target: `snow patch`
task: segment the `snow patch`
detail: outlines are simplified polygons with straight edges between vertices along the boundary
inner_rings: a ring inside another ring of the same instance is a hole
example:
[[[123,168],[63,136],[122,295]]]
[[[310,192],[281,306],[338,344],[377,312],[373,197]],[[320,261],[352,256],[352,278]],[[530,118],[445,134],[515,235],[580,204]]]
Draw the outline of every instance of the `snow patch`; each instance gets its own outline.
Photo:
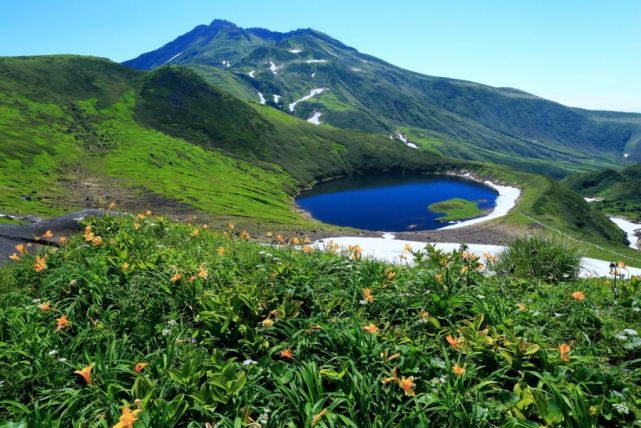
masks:
[[[406,146],[414,149],[418,149],[417,145],[413,143],[406,143]]]
[[[321,125],[320,118],[322,114],[321,112],[314,112],[314,114],[310,117],[307,120],[307,121],[316,125]]]
[[[494,210],[486,216],[476,218],[452,224],[439,229],[440,230],[459,228],[481,223],[504,216],[515,206],[521,192],[519,188],[508,186],[504,186],[496,184],[488,180],[484,182],[484,184],[495,189],[498,193]],[[474,178],[469,174],[464,174],[462,175],[472,180]]]
[[[360,68],[356,67],[351,67],[350,70],[354,72],[362,72],[364,71]]]
[[[600,198],[596,198],[584,197],[584,200],[589,203],[598,201],[602,200]]]
[[[270,69],[274,75],[277,75],[278,73],[279,68],[273,61],[269,61],[270,67]]]
[[[624,153],[624,158],[628,158],[629,156],[629,154],[628,153]]]
[[[627,238],[630,243],[629,246],[634,249],[638,249],[639,239],[636,233],[641,231],[641,224],[634,223],[622,218],[614,217],[609,217],[611,221],[615,223],[618,227],[626,233]]]
[[[230,61],[224,60],[223,59],[222,64],[223,66],[227,68],[231,67],[230,66]]]
[[[306,60],[305,62],[309,64],[314,63],[326,63],[329,61],[325,59],[312,59],[310,60]]]
[[[311,78],[313,79],[315,77],[316,73],[315,72],[311,74]]]
[[[289,111],[293,113],[297,104],[303,101],[305,101],[315,96],[320,94],[325,91],[329,89],[327,88],[316,88],[311,90],[309,94],[294,102],[289,104]]]
[[[273,94],[273,99],[274,103],[278,104],[279,100],[281,97],[281,95],[279,95]]]
[[[288,51],[292,53],[294,54],[297,54],[303,51],[302,50],[302,49],[295,48],[297,49],[292,49]]]
[[[266,103],[266,99],[265,98],[261,92],[257,92],[257,93],[259,97],[260,104],[264,104]]]
[[[317,247],[323,249],[331,243],[340,245],[344,249],[351,245],[358,245],[363,251],[362,255],[387,262],[398,263],[405,261],[411,264],[414,257],[406,251],[407,245],[414,251],[421,251],[429,243],[416,241],[397,240],[388,236],[379,238],[363,237],[337,237],[320,240],[314,243]],[[605,276],[610,276],[610,262],[589,258],[583,258],[580,277]],[[465,244],[470,252],[478,256],[483,264],[488,264],[485,255],[497,256],[506,247],[497,245],[477,244]],[[430,243],[441,251],[451,252],[460,248],[461,243]],[[628,267],[628,275],[641,275],[641,269]]]
[[[401,133],[399,132],[396,134],[398,139],[404,143],[406,144],[408,143],[408,139]]]
[[[248,74],[251,78],[255,78],[255,74],[256,70],[253,70],[248,73]]]
[[[167,64],[168,63],[175,59],[183,53],[181,52],[180,52],[176,54],[164,62],[163,64]]]

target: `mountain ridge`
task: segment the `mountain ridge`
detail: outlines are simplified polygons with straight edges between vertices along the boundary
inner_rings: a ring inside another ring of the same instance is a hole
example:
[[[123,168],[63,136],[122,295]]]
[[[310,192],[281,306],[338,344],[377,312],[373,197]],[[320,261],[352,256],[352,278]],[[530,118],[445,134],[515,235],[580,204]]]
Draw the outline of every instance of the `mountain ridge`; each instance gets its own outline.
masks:
[[[287,112],[287,105],[299,99],[314,88],[328,88],[324,93],[302,102],[292,114],[304,119],[320,112],[322,123],[338,127],[382,134],[397,138],[402,133],[423,150],[465,159],[497,162],[558,177],[602,167],[620,167],[630,160],[641,159],[641,114],[598,111],[569,107],[515,88],[491,86],[466,80],[426,75],[401,68],[348,46],[326,34],[312,29],[299,29],[287,32],[276,32],[261,28],[243,28],[227,21],[215,20],[208,26],[199,26],[156,50],[122,63],[133,68],[147,70],[171,64],[190,67],[209,82],[247,101],[260,102]]]

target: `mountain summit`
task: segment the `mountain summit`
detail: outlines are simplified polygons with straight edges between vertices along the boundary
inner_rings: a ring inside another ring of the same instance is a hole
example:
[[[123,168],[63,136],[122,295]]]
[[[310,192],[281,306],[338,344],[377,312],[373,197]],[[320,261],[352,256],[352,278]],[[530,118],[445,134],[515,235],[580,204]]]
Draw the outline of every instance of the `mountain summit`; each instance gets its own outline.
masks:
[[[364,54],[319,31],[302,29],[284,33],[258,28],[242,28],[225,20],[214,20],[209,26],[201,25],[160,48],[123,63],[133,68],[148,70],[168,65],[179,65],[191,68],[208,81],[245,100],[266,104],[316,124],[328,124],[341,128],[379,133],[421,150],[467,159],[492,161],[557,176],[602,166],[617,166],[633,160],[641,160],[641,114],[594,111],[568,107],[513,88],[497,88],[467,81],[424,75],[399,68],[372,56]]]

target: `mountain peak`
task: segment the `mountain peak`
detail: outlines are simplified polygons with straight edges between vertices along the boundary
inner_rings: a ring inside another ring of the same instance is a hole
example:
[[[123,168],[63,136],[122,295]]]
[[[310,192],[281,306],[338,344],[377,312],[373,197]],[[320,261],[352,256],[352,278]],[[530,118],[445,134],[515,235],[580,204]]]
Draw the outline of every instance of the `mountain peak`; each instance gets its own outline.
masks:
[[[222,19],[215,19],[210,23],[209,27],[212,28],[220,29],[224,28],[228,28],[232,29],[239,28],[237,25],[229,21]]]

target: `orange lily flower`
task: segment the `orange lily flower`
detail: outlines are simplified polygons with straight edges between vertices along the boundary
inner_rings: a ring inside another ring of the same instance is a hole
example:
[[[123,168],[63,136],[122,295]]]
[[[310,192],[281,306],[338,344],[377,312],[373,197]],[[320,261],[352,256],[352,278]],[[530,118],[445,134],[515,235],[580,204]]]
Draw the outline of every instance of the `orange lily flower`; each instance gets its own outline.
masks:
[[[375,334],[377,333],[379,329],[378,328],[375,324],[371,323],[370,324],[364,327],[363,328],[364,331],[370,334]]]
[[[178,281],[182,278],[182,275],[180,273],[176,272],[175,272],[171,278],[171,282],[174,283]]]
[[[424,309],[421,309],[420,313],[419,311],[419,316],[420,318],[425,320],[425,319],[429,318],[430,315],[429,312]]]
[[[458,363],[455,363],[454,367],[453,365],[453,371],[457,376],[461,376],[465,374],[466,370],[463,366],[462,368]]]
[[[20,256],[17,255],[19,254],[14,253],[10,255],[9,258],[10,259],[15,262],[17,262],[21,260]]]
[[[197,275],[199,277],[203,279],[206,279],[208,276],[208,270],[202,264]]]
[[[451,345],[451,347],[458,350],[460,346],[459,340],[453,337],[452,335],[448,335],[446,338],[447,342]]]
[[[374,298],[372,294],[371,293],[371,289],[369,288],[364,288],[363,291],[364,300],[369,303],[372,303],[374,300]]]
[[[127,271],[128,270],[130,266],[128,262],[124,262],[121,266],[123,271]]]
[[[294,358],[294,353],[292,349],[291,348],[287,348],[283,350],[279,352],[279,354],[281,358],[293,360]]]
[[[192,236],[194,237],[199,236],[200,232],[201,231],[197,228],[194,228],[191,233],[191,237]]]
[[[313,247],[309,245],[305,245],[303,248],[303,252],[306,254],[311,254],[313,251]]]
[[[137,216],[138,219],[141,220],[145,219],[145,217],[146,217],[144,213],[139,213]]]
[[[398,380],[397,373],[397,369],[395,366],[392,370],[391,375],[391,377],[385,377],[382,379],[382,383],[385,385],[391,382],[397,382]]]
[[[414,381],[414,377],[412,376],[406,377],[402,376],[400,380],[398,381],[399,387],[404,390],[406,396],[414,396],[416,395],[413,389],[415,386]]]
[[[36,272],[40,272],[45,269],[47,268],[47,266],[46,261],[47,257],[46,255],[42,257],[36,256],[34,263],[34,269]]]
[[[303,242],[303,244],[307,245],[311,244],[311,241],[309,237],[307,236],[305,236],[302,242]]]
[[[296,237],[295,237],[291,239],[290,242],[291,245],[298,245],[300,244],[300,240]]]
[[[151,216],[152,215],[152,211],[150,210],[146,210],[145,214],[148,216]]]
[[[46,312],[50,311],[50,303],[47,301],[38,305],[38,308]]]
[[[576,291],[572,293],[571,297],[575,300],[579,301],[583,301],[585,298],[585,294],[581,291]]]
[[[71,324],[66,315],[62,315],[60,318],[56,319],[57,326],[56,330],[62,330],[69,327],[70,325]]]
[[[47,230],[42,236],[44,238],[52,238],[53,236],[53,234],[51,230]]]
[[[562,361],[569,362],[570,358],[570,349],[571,351],[570,345],[564,343],[564,344],[559,345],[560,357]]]
[[[385,273],[387,280],[391,282],[393,280],[394,280],[396,274],[395,273],[391,268],[387,268],[385,272]]]
[[[279,235],[276,235],[275,239],[279,245],[284,245],[286,241],[283,235],[282,234],[277,234]]]
[[[88,366],[84,367],[83,369],[74,371],[74,373],[82,377],[86,383],[87,385],[91,384],[91,371],[94,366],[94,364],[93,363]]]
[[[103,241],[103,239],[99,236],[95,236],[91,241],[93,245],[97,247],[101,245]]]
[[[108,204],[108,209],[111,210],[115,209],[117,206],[117,204],[113,201]]]
[[[137,373],[141,373],[143,369],[145,369],[148,365],[148,363],[144,362],[137,362],[134,367],[134,371]]]
[[[441,285],[445,284],[444,283],[443,278],[441,274],[435,274],[435,278],[438,284],[439,283]]]
[[[23,244],[19,244],[15,246],[16,251],[17,251],[22,254],[26,254],[26,246]]]
[[[228,222],[227,227],[230,231],[235,229],[235,225],[233,223],[229,223]]]
[[[527,311],[527,307],[526,305],[522,303],[519,303],[516,305],[520,312],[525,312]]]
[[[274,323],[272,319],[266,318],[268,319],[265,319],[261,322],[262,326],[262,327],[267,329],[272,327]]]
[[[119,422],[112,427],[115,428],[133,428],[137,418],[136,416],[143,410],[137,409],[130,412],[128,405],[124,405],[122,409],[122,413],[119,419]]]
[[[94,237],[94,235],[92,231],[90,226],[86,226],[83,234],[85,241],[92,241]]]
[[[58,239],[60,245],[63,245],[66,241],[67,238],[64,236],[60,236]]]
[[[138,229],[142,226],[138,223],[136,221],[133,225],[134,230],[140,230]]]
[[[217,252],[218,255],[220,256],[224,256],[225,252],[225,248],[221,246],[222,247],[218,247]]]

